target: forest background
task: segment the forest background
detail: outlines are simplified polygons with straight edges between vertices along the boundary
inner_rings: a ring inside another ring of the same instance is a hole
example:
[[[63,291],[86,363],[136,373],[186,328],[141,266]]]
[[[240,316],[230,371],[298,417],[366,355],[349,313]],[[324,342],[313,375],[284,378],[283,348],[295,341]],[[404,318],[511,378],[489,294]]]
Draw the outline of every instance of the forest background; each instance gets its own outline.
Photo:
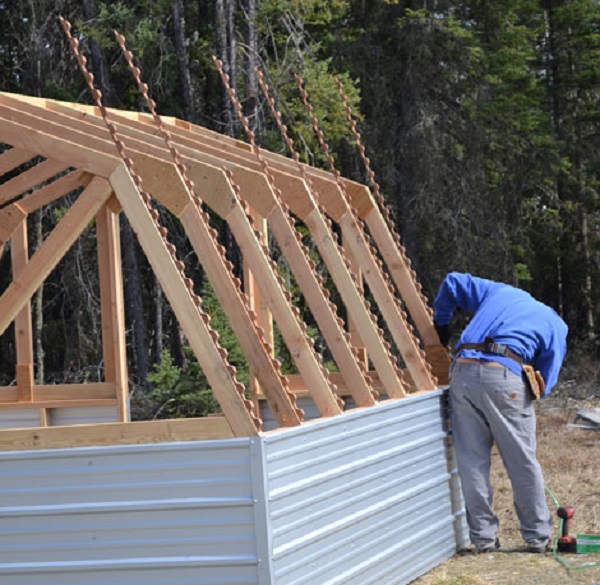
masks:
[[[130,0],[125,2],[0,0],[0,90],[75,102],[93,103],[58,22],[59,13],[72,22],[106,105],[135,111],[146,111],[113,35],[114,28],[125,35],[160,114],[178,117],[243,140],[241,128],[210,57],[220,57],[262,147],[288,154],[256,81],[255,66],[264,71],[285,120],[305,162],[327,168],[294,84],[294,73],[301,74],[339,170],[346,177],[368,184],[368,178],[351,135],[334,81],[341,79],[387,205],[427,296],[432,299],[445,273],[454,269],[520,286],[557,310],[569,325],[569,363],[590,364],[599,357],[600,289],[600,2],[596,0],[370,0]],[[213,397],[126,219],[121,222],[130,387],[140,417],[199,415],[215,409]],[[103,380],[94,226],[90,227],[33,298],[36,383],[71,383]],[[242,381],[247,381],[247,365],[199,265],[186,261],[188,273],[192,275]],[[30,251],[34,251],[63,215],[69,203],[62,200],[29,217]],[[14,332],[0,336],[0,386],[14,383]],[[241,273],[240,254],[227,228],[214,220],[236,270]],[[305,308],[276,246],[272,252],[301,310]],[[10,253],[0,257],[0,294],[11,280]],[[185,239],[175,219],[164,212],[171,239]],[[276,351],[285,372],[294,369],[279,340]],[[317,347],[322,345],[318,330],[310,328]],[[335,368],[324,349],[328,367]]]

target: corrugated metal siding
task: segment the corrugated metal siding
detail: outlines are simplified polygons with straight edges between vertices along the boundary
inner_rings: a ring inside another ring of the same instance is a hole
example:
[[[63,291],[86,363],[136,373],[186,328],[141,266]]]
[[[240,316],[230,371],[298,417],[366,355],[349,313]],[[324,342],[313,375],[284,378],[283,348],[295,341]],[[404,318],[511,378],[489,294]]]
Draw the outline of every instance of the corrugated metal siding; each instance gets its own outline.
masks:
[[[263,420],[263,430],[266,432],[275,429],[279,427],[274,415],[269,406],[267,400],[260,400],[260,407],[261,417]],[[297,404],[304,412],[304,420],[308,421],[316,419],[320,417],[320,414],[312,398],[308,397],[302,397],[297,400]],[[345,411],[356,408],[356,404],[353,398],[348,396],[343,398]]]
[[[449,468],[442,391],[436,391],[398,401],[389,401],[368,409],[353,410],[340,417],[318,421],[264,437],[265,457],[272,550],[273,584],[278,585],[396,585],[408,583],[454,553],[458,543],[455,529],[463,520],[453,496],[457,476]]]
[[[56,426],[82,424],[92,424],[118,422],[118,414],[116,405],[106,407],[82,408],[63,408],[49,409],[50,419],[50,424]],[[0,410],[0,429],[19,428],[32,428],[40,426],[40,421],[39,410],[35,409],[8,409],[6,410]]]
[[[232,439],[225,441],[214,441],[0,453],[0,584],[5,585],[97,585],[258,584],[256,523],[250,461],[251,439]]]

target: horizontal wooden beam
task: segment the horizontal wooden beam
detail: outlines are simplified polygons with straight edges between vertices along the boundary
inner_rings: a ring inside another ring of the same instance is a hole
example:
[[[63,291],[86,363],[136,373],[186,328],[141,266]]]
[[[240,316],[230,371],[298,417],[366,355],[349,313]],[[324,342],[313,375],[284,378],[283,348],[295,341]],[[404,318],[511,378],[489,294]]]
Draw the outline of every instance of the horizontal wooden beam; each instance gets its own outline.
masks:
[[[225,417],[215,417],[136,422],[130,423],[107,423],[27,429],[12,429],[0,430],[0,451],[64,448],[93,446],[154,443],[188,441],[214,440],[234,437]]]
[[[56,401],[42,400],[36,400],[29,402],[12,402],[0,403],[0,410],[16,410],[39,409],[72,408],[91,408],[111,406],[116,406],[118,400],[114,399],[75,399],[73,400],[60,400]]]
[[[21,389],[17,386],[0,387],[0,410],[15,402],[19,402],[24,403],[26,407],[31,407],[31,402],[54,402],[59,403],[63,401],[67,402],[97,400],[112,400],[116,398],[116,389],[115,384],[109,383],[91,383],[87,384],[36,385],[32,385],[30,393],[31,398],[23,401]]]

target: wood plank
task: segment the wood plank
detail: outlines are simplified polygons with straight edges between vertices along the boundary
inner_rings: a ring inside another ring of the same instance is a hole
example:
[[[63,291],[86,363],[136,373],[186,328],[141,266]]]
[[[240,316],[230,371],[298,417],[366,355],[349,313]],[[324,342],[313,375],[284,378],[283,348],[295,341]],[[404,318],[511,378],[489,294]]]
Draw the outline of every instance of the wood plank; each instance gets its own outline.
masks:
[[[393,293],[385,279],[378,264],[372,254],[362,231],[356,222],[353,214],[349,210],[340,220],[341,229],[348,247],[359,263],[365,275],[365,279],[374,298],[415,384],[419,390],[431,390],[436,387],[437,381],[432,374],[416,340],[411,331],[405,318],[401,313],[396,303]]]
[[[348,312],[348,328],[353,345],[357,348],[360,358],[368,368],[368,353],[360,334],[360,328],[357,324],[356,319],[353,312]],[[344,242],[344,238],[342,236],[342,246],[345,251],[344,256],[348,263],[349,269],[356,279],[356,285],[359,295],[364,298],[364,290],[362,270],[360,266]]]
[[[233,434],[224,416],[198,419],[183,419],[148,421],[128,423],[104,423],[89,425],[76,425],[35,429],[10,429],[0,430],[0,451],[7,451],[115,445],[212,440],[231,438]]]
[[[296,366],[310,384],[314,394],[314,400],[322,417],[333,416],[342,412],[341,406],[333,393],[323,367],[320,363],[306,334],[275,273],[269,260],[256,237],[247,217],[241,207],[236,207],[226,219],[242,252],[252,267],[264,298],[272,313]],[[288,233],[290,240],[296,241],[295,236]],[[278,242],[285,247],[286,242],[285,238]]]
[[[72,206],[64,217],[32,257],[20,275],[12,281],[0,298],[0,334],[2,334],[23,308],[28,303],[32,296],[93,218],[111,194],[111,187],[104,179],[95,178]]]
[[[330,274],[345,305],[348,315],[352,315],[360,332],[360,337],[369,351],[374,367],[385,384],[388,395],[395,397],[402,397],[406,392],[403,380],[399,377],[399,372],[392,360],[381,336],[377,325],[364,303],[364,297],[359,287],[357,287],[331,232],[318,208],[315,207],[312,213],[307,217],[306,224],[310,231],[329,270]]]
[[[34,380],[33,367],[33,334],[30,302],[27,302],[15,318],[14,324],[17,365],[16,370],[16,376],[18,391],[18,400],[22,402],[30,402],[33,398],[32,389]],[[26,218],[24,218],[11,237],[11,254],[13,279],[18,278],[22,273],[29,261]]]
[[[48,159],[23,172],[12,179],[0,185],[0,205],[20,196],[25,192],[50,179],[68,168],[64,162]]]
[[[33,402],[34,369],[33,340],[31,305],[29,301],[14,320],[17,364],[16,369],[16,377],[18,392],[18,402]],[[25,217],[13,236],[11,249],[12,255],[13,278],[18,277],[24,269],[29,259],[27,235],[27,222]],[[40,408],[39,413],[40,426],[46,426],[48,418],[46,408]]]
[[[292,402],[285,390],[283,379],[267,347],[263,342],[251,318],[248,308],[241,295],[241,291],[238,287],[218,248],[218,243],[209,230],[209,226],[196,205],[190,205],[180,217],[181,222],[220,303],[228,318],[231,327],[244,353],[261,383],[280,426],[296,426],[302,422],[301,413]]]
[[[432,312],[419,290],[415,285],[416,276],[403,257],[379,209],[375,207],[366,215],[365,220],[386,264],[388,271],[397,287],[418,330],[425,345],[435,345],[439,343],[439,339],[433,324]]]
[[[7,243],[13,233],[21,227],[27,216],[27,213],[23,210],[19,204],[13,204],[1,210],[0,211],[0,245],[3,246]]]
[[[210,331],[188,290],[146,206],[126,167],[122,164],[111,176],[111,183],[118,198],[156,275],[214,393],[233,431],[236,436],[251,436],[259,433],[248,411],[230,370],[228,364],[224,363],[220,349],[216,346]]]
[[[76,142],[54,135],[45,133],[32,126],[17,123],[5,117],[4,113],[0,110],[0,141],[4,142],[42,156],[54,158],[74,167],[80,168],[98,176],[109,177],[120,162],[116,152],[110,155],[84,146]],[[78,138],[69,134],[70,139],[77,140]]]
[[[316,275],[302,247],[282,210],[278,208],[268,219],[272,231],[280,245],[281,249],[291,268],[298,284],[325,339],[337,366],[349,386],[353,388],[353,395],[357,403],[362,406],[374,405],[375,401],[364,370],[360,366],[348,341],[343,321],[338,317],[333,306],[329,303],[328,298],[324,293],[322,285]],[[327,225],[322,221],[321,226],[326,232],[318,241],[319,251],[323,251],[327,256],[330,266],[337,270],[343,263],[327,229]],[[355,286],[346,268],[348,277],[344,283],[347,286]],[[337,251],[339,264],[335,266],[332,259]],[[363,302],[356,310],[366,312]]]
[[[21,402],[31,403],[33,399],[33,385],[34,381],[33,374],[33,364],[28,363],[26,364],[17,364],[16,369],[16,373],[18,397],[18,401]]]
[[[262,328],[265,341],[270,348],[272,357],[274,357],[274,331],[272,315],[267,304],[264,299],[260,290],[258,283],[249,263],[248,259],[243,257],[244,283],[244,290],[247,296],[249,304],[249,308],[255,313],[258,326]],[[269,246],[268,235],[268,229],[266,219],[258,214],[251,207],[247,211],[253,222],[260,243],[267,251]],[[249,372],[249,382],[250,396],[258,408],[258,397],[263,394],[259,381],[256,377],[256,372],[251,364]]]
[[[15,338],[17,363],[24,366],[33,365],[33,337],[30,302],[26,302],[24,306],[15,319]],[[25,217],[12,236],[11,241],[11,258],[12,264],[13,280],[18,278],[24,270],[29,260],[27,232],[27,222]]]
[[[17,148],[12,148],[0,155],[0,175],[3,175],[30,160],[35,156],[29,151]]]
[[[115,384],[105,383],[89,383],[87,384],[36,385],[33,385],[32,391],[33,399],[38,402],[50,401],[55,402],[68,401],[72,402],[77,399],[86,400],[114,400],[116,397],[116,389]],[[18,401],[19,392],[17,386],[9,386],[7,387],[0,387],[0,404],[2,408],[6,403]]]
[[[126,350],[124,305],[119,218],[118,214],[114,213],[107,203],[98,213],[96,217],[98,266],[100,291],[103,357],[106,382],[114,385],[118,404],[118,417],[121,422],[126,422],[128,418],[128,376]]]
[[[33,192],[20,200],[18,204],[25,212],[29,214],[43,206],[47,205],[75,190],[81,187],[87,187],[93,178],[93,175],[84,171],[74,171]]]
[[[116,399],[75,399],[71,400],[64,400],[56,401],[44,400],[40,401],[34,400],[30,402],[10,402],[0,403],[2,410],[26,410],[30,409],[35,410],[43,409],[66,408],[98,408],[110,406],[116,406]]]

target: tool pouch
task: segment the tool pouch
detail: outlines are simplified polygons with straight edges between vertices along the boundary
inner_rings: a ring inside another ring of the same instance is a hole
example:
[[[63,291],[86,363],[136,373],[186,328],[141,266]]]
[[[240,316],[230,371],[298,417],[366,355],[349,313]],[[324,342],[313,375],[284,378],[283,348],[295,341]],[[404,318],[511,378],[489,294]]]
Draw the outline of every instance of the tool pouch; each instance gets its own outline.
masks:
[[[545,388],[545,383],[543,377],[539,371],[534,370],[533,366],[523,364],[522,367],[525,377],[532,395],[532,399],[537,400],[544,394]]]

